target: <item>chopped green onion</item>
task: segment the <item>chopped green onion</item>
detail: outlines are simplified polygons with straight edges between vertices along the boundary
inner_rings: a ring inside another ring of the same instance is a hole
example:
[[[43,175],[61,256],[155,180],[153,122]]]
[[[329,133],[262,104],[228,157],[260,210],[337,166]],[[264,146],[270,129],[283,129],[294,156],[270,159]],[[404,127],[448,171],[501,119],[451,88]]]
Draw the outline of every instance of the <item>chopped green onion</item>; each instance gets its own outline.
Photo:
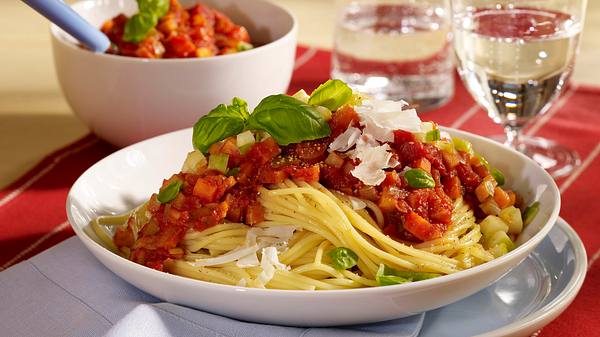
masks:
[[[216,153],[218,154],[213,154],[209,156],[208,165],[208,169],[211,170],[215,170],[220,172],[224,174],[227,172],[227,167],[228,163],[229,155],[221,153]]]
[[[431,175],[422,169],[418,168],[413,168],[405,172],[404,176],[410,186],[414,188],[431,188],[435,187],[435,181]]]
[[[162,188],[161,189],[158,194],[157,199],[159,202],[163,204],[175,199],[181,188],[183,184],[184,183],[180,180],[173,180],[173,181],[169,183],[166,187]]]
[[[498,186],[503,186],[505,182],[505,178],[502,172],[496,168],[492,168],[490,173],[494,179],[495,179],[498,184]]]
[[[384,264],[380,264],[380,265],[376,274],[376,279],[379,286],[382,286],[398,284],[409,282],[418,281],[434,278],[442,275],[439,274],[423,272],[403,271],[396,270]]]
[[[535,202],[525,209],[523,216],[523,225],[526,226],[531,223],[539,211],[540,202]]]
[[[434,130],[427,132],[425,136],[425,140],[429,142],[438,141],[440,140],[440,130],[438,129],[434,129]]]
[[[328,254],[332,261],[332,265],[335,269],[339,270],[343,270],[348,269],[356,265],[358,260],[358,256],[355,252],[348,248],[344,247],[337,247],[329,252]]]
[[[459,151],[467,153],[471,155],[475,154],[474,153],[472,145],[469,141],[463,139],[461,138],[455,137],[453,138],[452,139],[453,143],[456,150]]]

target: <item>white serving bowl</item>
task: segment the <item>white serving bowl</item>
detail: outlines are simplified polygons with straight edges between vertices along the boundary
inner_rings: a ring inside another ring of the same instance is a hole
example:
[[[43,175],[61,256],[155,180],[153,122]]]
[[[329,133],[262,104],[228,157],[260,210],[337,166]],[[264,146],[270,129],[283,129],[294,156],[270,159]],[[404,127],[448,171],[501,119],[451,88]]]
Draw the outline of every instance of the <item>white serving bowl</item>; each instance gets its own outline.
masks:
[[[486,287],[516,266],[541,242],[557,220],[560,207],[560,194],[552,178],[538,165],[524,155],[483,137],[451,129],[444,129],[454,136],[459,136],[472,142],[475,149],[506,174],[507,186],[518,192],[527,202],[531,202],[538,186],[547,185],[540,197],[540,210],[533,222],[524,230],[525,242],[511,252],[495,260],[461,272],[428,280],[391,286],[345,290],[317,291],[302,291],[255,289],[217,284],[190,279],[157,271],[137,264],[112,253],[97,242],[88,227],[88,222],[96,216],[126,211],[143,202],[160,187],[163,179],[179,171],[187,152],[191,150],[191,129],[186,129],[150,139],[123,149],[100,161],[85,172],[75,183],[69,193],[66,206],[69,220],[75,232],[92,253],[108,268],[125,280],[144,291],[164,300],[247,321],[299,326],[327,326],[366,323],[394,319],[437,308],[462,299]]]
[[[168,59],[154,60],[95,53],[83,49],[67,34],[55,25],[51,26],[52,43],[56,72],[64,94],[73,111],[100,137],[118,146],[125,146],[150,137],[190,126],[200,117],[220,103],[229,102],[234,95],[244,99],[253,107],[266,95],[286,92],[292,75],[296,43],[297,27],[296,20],[289,12],[275,4],[262,0],[199,0],[204,4],[222,11],[236,23],[245,26],[254,42],[258,42],[261,46],[246,52],[200,59]],[[120,13],[130,15],[138,10],[135,0],[86,0],[72,4],[73,9],[95,26],[100,27],[102,23]],[[186,8],[200,1],[194,0],[181,0],[182,5]]]

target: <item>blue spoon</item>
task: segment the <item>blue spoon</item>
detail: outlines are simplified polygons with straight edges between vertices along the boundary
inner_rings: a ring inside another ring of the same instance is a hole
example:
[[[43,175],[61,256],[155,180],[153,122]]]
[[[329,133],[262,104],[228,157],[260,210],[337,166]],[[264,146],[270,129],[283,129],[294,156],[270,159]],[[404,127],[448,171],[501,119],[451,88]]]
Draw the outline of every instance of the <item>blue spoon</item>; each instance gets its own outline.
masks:
[[[49,20],[78,40],[86,47],[95,52],[104,52],[110,47],[110,40],[104,34],[94,27],[73,10],[72,8],[60,0],[21,0],[25,3],[44,16]]]

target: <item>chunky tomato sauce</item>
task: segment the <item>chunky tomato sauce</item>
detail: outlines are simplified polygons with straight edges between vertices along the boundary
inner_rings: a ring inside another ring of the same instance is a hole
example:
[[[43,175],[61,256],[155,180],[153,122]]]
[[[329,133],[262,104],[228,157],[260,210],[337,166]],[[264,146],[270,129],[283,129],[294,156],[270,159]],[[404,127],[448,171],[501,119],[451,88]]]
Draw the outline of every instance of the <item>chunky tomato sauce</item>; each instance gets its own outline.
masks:
[[[206,57],[234,53],[244,49],[251,42],[249,34],[245,27],[234,24],[228,17],[219,11],[200,4],[184,10],[177,0],[171,0],[169,11],[158,22],[157,26],[149,32],[147,36],[139,43],[128,42],[123,39],[126,23],[128,19],[127,15],[121,14],[106,22],[101,26],[101,31],[106,34],[112,43],[109,53],[126,56],[146,58],[185,58]]]
[[[319,182],[330,189],[375,202],[384,214],[383,232],[399,240],[417,242],[438,238],[446,231],[451,221],[454,199],[462,197],[479,212],[477,190],[484,180],[491,178],[490,173],[481,160],[464,152],[447,153],[430,143],[419,142],[410,132],[396,131],[391,145],[393,156],[400,164],[394,169],[386,169],[386,179],[378,186],[367,186],[350,173],[359,161],[335,153],[330,154],[327,149],[332,140],[350,126],[359,127],[359,118],[352,107],[345,106],[335,111],[329,123],[332,133],[330,137],[281,147],[270,137],[254,144],[243,155],[237,147],[235,136],[212,145],[209,151],[210,155],[221,153],[229,155],[228,168],[234,174],[227,176],[204,166],[195,173],[179,173],[164,181],[163,187],[167,186],[175,179],[183,182],[181,190],[173,200],[164,204],[158,203],[156,194],[151,197],[148,209],[152,219],[141,229],[138,240],[134,242],[131,227],[118,230],[114,238],[115,244],[130,250],[133,261],[161,270],[164,259],[181,257],[183,249],[179,248],[184,235],[189,229],[202,230],[221,223],[225,220],[253,225],[264,220],[264,209],[257,200],[259,186],[282,183],[286,178],[309,182]],[[413,168],[421,168],[430,174],[435,181],[435,188],[411,188],[401,172],[407,166]],[[515,194],[496,187],[494,197],[498,205],[505,207],[515,202]]]

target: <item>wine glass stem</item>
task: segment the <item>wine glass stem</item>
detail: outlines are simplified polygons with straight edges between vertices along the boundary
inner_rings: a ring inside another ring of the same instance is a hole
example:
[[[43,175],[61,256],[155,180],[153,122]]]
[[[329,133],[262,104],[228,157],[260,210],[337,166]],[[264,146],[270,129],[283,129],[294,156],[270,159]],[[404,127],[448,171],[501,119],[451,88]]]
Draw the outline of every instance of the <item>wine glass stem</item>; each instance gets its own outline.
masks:
[[[519,150],[519,138],[521,130],[521,127],[517,127],[509,125],[504,125],[504,129],[506,136],[506,141],[505,139],[504,145],[516,150]]]

